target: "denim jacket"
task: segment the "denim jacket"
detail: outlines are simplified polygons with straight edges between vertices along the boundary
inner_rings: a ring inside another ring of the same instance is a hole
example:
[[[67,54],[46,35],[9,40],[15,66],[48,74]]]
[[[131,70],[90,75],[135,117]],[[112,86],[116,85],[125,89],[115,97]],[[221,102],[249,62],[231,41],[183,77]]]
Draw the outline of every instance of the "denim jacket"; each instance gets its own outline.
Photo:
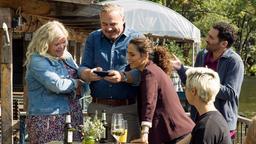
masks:
[[[69,98],[74,96],[77,85],[77,83],[75,79],[70,78],[69,74],[66,68],[65,68],[63,60],[57,59],[52,59],[37,54],[33,54],[30,63],[27,67],[26,77],[26,81],[28,86],[28,115],[48,115],[61,114],[66,113],[70,111],[69,104]],[[68,52],[68,56],[65,60],[66,64],[75,69],[79,68],[78,67],[71,56]]]

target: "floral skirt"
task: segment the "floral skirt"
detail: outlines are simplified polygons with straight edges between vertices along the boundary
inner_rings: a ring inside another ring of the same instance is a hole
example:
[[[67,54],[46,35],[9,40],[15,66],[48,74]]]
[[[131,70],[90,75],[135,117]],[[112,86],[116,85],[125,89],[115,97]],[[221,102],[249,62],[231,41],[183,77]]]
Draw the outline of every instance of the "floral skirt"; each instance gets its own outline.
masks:
[[[32,144],[42,144],[47,143],[53,141],[63,141],[65,120],[66,114],[62,114],[60,115],[54,115],[44,116],[46,115],[38,116],[28,116],[26,123],[27,125],[27,130],[29,138],[29,143]],[[81,141],[81,134],[78,130],[79,125],[82,125],[83,121],[82,109],[79,103],[78,99],[74,100],[70,100],[71,117],[71,123],[73,127],[77,129],[77,131],[75,131],[73,135],[73,139],[76,141]]]

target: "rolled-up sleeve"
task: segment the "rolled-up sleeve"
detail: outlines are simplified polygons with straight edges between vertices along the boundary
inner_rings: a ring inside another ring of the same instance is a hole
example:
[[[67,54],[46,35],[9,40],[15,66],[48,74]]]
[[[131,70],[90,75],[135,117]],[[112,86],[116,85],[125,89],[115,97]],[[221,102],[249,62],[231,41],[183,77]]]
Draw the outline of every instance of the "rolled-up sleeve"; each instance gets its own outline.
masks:
[[[141,79],[141,75],[140,71],[136,69],[132,69],[130,72],[132,79],[133,79],[132,84],[134,86],[139,86]]]
[[[65,77],[62,77],[56,73],[53,66],[45,59],[39,58],[33,58],[35,59],[31,60],[30,69],[32,76],[37,80],[49,90],[56,93],[69,93],[74,92],[77,86],[77,83],[75,79],[69,78],[69,76]]]

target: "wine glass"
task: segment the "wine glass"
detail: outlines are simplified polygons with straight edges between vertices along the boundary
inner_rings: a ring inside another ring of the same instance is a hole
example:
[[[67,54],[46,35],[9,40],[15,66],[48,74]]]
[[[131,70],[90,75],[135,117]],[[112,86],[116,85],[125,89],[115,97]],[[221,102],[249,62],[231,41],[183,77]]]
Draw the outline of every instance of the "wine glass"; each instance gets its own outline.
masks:
[[[127,142],[128,128],[128,124],[127,120],[123,120],[124,130],[125,130],[125,134],[119,137],[119,142],[122,143],[126,143]]]
[[[124,122],[123,115],[120,113],[113,113],[112,117],[111,128],[111,133],[115,139],[118,144],[119,142],[119,137],[125,134],[125,126],[123,120]]]

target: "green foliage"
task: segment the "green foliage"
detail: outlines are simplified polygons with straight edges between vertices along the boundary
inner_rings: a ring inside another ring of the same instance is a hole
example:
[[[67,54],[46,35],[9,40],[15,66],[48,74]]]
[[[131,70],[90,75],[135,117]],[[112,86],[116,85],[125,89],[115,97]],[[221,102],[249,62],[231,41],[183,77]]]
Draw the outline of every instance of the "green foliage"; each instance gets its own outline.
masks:
[[[255,76],[256,74],[256,64],[254,64],[249,70],[250,75]]]
[[[256,57],[254,52],[256,45],[256,0],[170,0],[166,0],[164,5],[176,11],[185,17],[195,25],[201,30],[202,40],[207,36],[207,34],[213,23],[220,21],[225,21],[231,23],[237,29],[238,33],[237,40],[234,46],[236,52],[241,56],[243,60],[247,60],[251,56],[256,62]],[[201,46],[205,47],[205,42],[203,41],[202,42]],[[249,70],[250,66],[246,64],[246,69]],[[161,3],[160,0],[153,0],[156,2]]]
[[[203,17],[197,21],[194,22],[194,23],[201,31],[201,35],[202,37],[206,37],[208,33],[208,32],[212,25],[218,21],[228,21],[226,22],[230,21],[225,17],[214,13],[210,13],[206,14],[207,16],[208,17]]]
[[[169,54],[173,54],[176,55],[183,63],[185,60],[183,53],[183,50],[179,45],[174,42],[168,42],[170,43],[166,44],[166,48],[167,47],[169,52],[171,53]]]
[[[150,0],[153,2],[159,3],[160,4],[165,5],[165,0]]]
[[[94,139],[99,140],[100,137],[102,132],[104,131],[104,127],[103,124],[100,119],[97,118],[97,114],[93,119],[90,117],[86,117],[82,127],[82,133],[85,135],[83,136],[85,139],[89,137],[93,137]]]

